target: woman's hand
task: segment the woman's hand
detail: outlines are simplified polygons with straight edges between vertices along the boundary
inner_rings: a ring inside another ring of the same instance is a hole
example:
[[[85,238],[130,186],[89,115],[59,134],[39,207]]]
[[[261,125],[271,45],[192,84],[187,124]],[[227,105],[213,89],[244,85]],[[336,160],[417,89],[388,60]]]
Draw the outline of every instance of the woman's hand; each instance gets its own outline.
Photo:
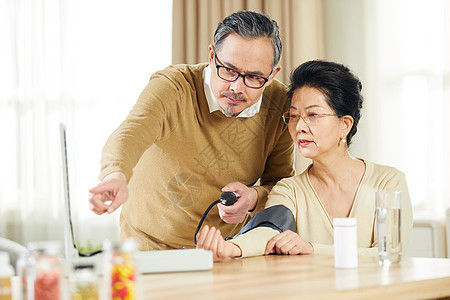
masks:
[[[214,227],[209,228],[206,224],[196,236],[197,243],[196,248],[199,249],[211,250],[213,253],[214,262],[220,261],[232,257],[238,257],[242,256],[242,252],[240,248],[236,245],[228,241],[224,240],[219,230]]]
[[[311,243],[304,240],[296,233],[292,231],[288,230],[274,236],[266,245],[265,254],[266,255],[273,253],[279,254],[290,255],[306,254],[310,254],[314,253],[314,249]]]

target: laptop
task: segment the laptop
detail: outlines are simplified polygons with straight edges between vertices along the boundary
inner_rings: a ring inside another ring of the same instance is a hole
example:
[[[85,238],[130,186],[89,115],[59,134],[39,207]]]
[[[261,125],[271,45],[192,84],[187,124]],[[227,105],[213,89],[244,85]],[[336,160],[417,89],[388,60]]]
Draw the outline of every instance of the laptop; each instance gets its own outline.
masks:
[[[211,251],[200,249],[179,249],[175,250],[139,251],[136,256],[137,264],[140,273],[149,273],[172,272],[210,270],[213,266],[213,256]],[[66,274],[70,274],[75,264],[93,264],[100,275],[103,270],[103,262],[102,253],[93,253],[86,256],[80,255],[75,242],[71,212],[69,181],[67,146],[66,137],[66,126],[60,122],[60,136],[61,146],[62,168],[64,191],[64,248],[63,269]]]

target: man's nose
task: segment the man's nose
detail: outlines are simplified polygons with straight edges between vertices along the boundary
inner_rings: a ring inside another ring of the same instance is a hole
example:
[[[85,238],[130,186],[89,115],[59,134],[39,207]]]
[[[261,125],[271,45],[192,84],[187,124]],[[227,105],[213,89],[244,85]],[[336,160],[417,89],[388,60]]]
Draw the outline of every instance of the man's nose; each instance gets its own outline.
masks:
[[[246,87],[246,85],[244,83],[244,77],[240,76],[233,82],[231,82],[230,86],[231,90],[232,90],[239,93],[244,91]]]

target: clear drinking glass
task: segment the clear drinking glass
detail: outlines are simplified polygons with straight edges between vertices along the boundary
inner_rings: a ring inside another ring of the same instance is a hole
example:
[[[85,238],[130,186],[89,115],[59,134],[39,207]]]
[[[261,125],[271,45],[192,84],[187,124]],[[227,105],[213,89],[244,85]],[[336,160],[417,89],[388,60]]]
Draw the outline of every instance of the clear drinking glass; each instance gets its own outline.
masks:
[[[378,243],[378,249],[379,263],[382,265],[400,262],[402,254],[401,231],[401,191],[393,190],[395,191],[389,191],[376,191],[376,220]]]

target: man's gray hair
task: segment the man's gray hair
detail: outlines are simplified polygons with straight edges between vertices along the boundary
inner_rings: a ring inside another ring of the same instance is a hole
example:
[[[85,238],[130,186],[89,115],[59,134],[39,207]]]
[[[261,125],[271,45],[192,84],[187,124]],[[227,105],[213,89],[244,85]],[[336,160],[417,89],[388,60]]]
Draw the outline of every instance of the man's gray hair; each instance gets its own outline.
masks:
[[[214,37],[215,52],[219,50],[224,41],[230,34],[235,33],[249,40],[264,37],[269,38],[272,42],[274,53],[272,69],[278,64],[281,56],[282,45],[279,33],[279,28],[276,22],[264,14],[252,11],[239,11],[234,13],[233,13],[224,19],[218,26],[215,32]]]

